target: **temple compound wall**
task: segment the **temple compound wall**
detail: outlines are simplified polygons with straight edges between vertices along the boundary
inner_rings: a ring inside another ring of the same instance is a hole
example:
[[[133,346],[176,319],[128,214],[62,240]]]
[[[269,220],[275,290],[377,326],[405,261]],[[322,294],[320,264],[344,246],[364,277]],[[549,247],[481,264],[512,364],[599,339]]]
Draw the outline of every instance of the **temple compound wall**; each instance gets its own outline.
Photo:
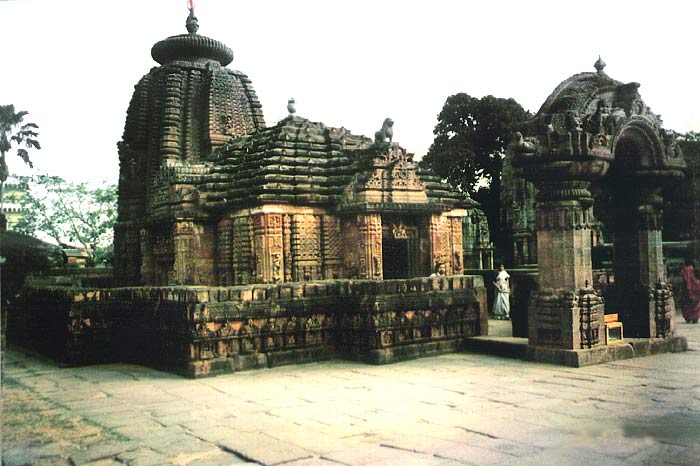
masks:
[[[397,280],[329,280],[321,282],[214,287],[148,287],[98,288],[54,283],[46,276],[26,290],[17,308],[25,311],[11,314],[9,332],[13,340],[23,342],[70,365],[122,361],[144,364],[191,377],[198,377],[244,370],[336,358],[343,358],[378,364],[460,350],[466,337],[482,334],[487,330],[486,293],[481,277],[455,276]]]

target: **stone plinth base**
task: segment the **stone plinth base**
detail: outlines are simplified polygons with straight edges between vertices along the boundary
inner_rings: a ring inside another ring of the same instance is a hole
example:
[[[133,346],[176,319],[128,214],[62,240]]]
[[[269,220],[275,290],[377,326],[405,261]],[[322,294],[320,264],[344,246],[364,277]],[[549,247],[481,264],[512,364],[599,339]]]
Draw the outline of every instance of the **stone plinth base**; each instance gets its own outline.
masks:
[[[23,296],[12,309],[8,336],[12,341],[73,365],[122,361],[146,365],[190,377],[201,377],[246,370],[346,357],[379,364],[458,350],[458,341],[487,331],[486,292],[481,277],[453,276],[449,277],[391,280],[331,280],[314,282],[222,287],[165,287],[83,288],[37,283],[24,289]]]
[[[343,355],[343,358],[379,365],[393,363],[401,361],[457,352],[461,350],[463,346],[463,340],[460,338],[446,340],[417,343],[373,350],[367,353],[361,354],[353,354]]]
[[[682,336],[673,336],[664,339],[660,338],[642,339],[626,339],[633,347],[635,352],[635,356],[639,357],[671,352],[672,353],[686,351],[688,350],[688,345],[686,337]]]
[[[178,371],[181,375],[192,378],[205,377],[256,369],[277,367],[287,365],[299,364],[332,359],[337,356],[334,350],[324,347],[311,348],[281,351],[270,353],[257,353],[245,355],[236,355],[208,360],[191,362],[184,370]]]
[[[478,336],[476,337],[465,338],[464,343],[464,350],[470,352],[493,355],[518,359],[526,359],[526,352],[528,340],[526,338],[506,337],[498,337]]]
[[[687,351],[687,339],[682,336],[674,336],[663,339],[641,339],[627,340],[626,343],[581,350],[570,350],[540,346],[528,345],[526,351],[526,359],[533,361],[550,363],[574,367],[580,367],[636,357],[640,357],[669,352],[676,352]]]

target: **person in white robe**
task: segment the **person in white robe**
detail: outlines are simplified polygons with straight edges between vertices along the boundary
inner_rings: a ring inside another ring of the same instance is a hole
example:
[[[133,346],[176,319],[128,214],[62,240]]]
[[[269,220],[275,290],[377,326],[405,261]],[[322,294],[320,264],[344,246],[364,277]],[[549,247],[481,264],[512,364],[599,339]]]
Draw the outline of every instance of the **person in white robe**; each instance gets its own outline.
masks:
[[[510,285],[509,280],[510,276],[506,271],[503,264],[501,264],[495,280],[493,283],[496,289],[496,294],[492,310],[493,317],[498,320],[510,320]]]

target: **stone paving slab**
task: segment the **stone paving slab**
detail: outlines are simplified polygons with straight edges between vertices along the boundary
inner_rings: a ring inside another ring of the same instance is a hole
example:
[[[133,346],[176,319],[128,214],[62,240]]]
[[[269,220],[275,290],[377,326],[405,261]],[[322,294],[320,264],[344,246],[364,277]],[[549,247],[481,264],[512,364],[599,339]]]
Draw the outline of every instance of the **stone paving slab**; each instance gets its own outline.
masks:
[[[6,353],[3,371],[3,465],[129,464],[198,465],[236,464],[349,465],[563,464],[700,465],[700,326],[678,322],[678,332],[688,337],[690,351],[614,362],[577,369],[477,354],[452,354],[382,366],[343,361],[330,361],[232,374],[209,379],[189,380],[136,365],[117,364],[70,368],[13,349]]]

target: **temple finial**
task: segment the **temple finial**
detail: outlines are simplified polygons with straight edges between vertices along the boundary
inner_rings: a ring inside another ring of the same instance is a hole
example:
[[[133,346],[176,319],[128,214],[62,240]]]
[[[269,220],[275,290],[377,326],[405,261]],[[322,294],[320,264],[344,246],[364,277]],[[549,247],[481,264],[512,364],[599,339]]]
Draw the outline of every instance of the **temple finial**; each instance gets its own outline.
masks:
[[[293,98],[291,98],[288,100],[287,109],[290,115],[292,115],[295,113],[296,113],[295,103],[295,99]]]
[[[604,74],[604,69],[606,65],[606,64],[599,55],[598,59],[597,60],[594,64],[595,69],[597,70],[597,74],[600,75]]]
[[[197,17],[194,14],[194,5],[193,0],[188,0],[188,4],[189,14],[187,18],[186,25],[187,31],[191,34],[196,34],[199,28],[198,21]]]

